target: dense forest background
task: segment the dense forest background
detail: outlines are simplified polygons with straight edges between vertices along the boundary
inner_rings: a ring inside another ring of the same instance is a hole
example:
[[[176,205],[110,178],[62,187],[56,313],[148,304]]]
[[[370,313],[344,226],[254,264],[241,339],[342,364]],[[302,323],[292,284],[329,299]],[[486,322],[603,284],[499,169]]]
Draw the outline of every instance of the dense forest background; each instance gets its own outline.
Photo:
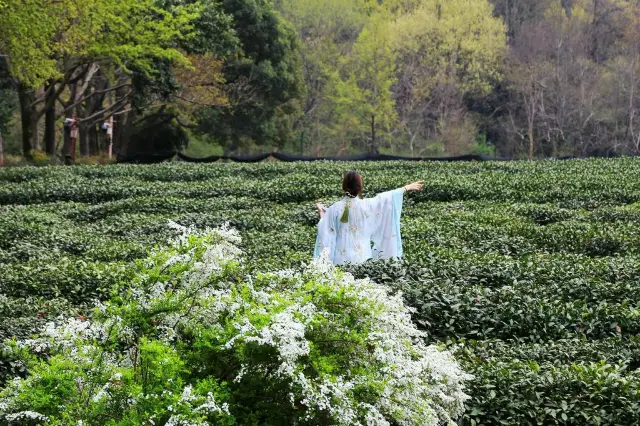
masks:
[[[73,146],[63,121],[76,118],[78,124],[77,159],[106,155],[109,140],[104,123],[113,119],[113,153],[118,156],[184,150],[195,155],[279,150],[310,155],[336,155],[364,153],[428,156],[474,153],[522,158],[566,155],[640,154],[640,60],[640,0],[216,0],[59,0],[51,3],[37,0],[0,0],[0,154],[68,161]]]

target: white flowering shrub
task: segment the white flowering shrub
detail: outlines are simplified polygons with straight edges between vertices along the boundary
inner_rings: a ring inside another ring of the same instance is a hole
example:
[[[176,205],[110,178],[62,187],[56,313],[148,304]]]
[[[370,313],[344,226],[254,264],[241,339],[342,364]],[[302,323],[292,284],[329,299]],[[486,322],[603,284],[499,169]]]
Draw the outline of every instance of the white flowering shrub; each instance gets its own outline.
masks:
[[[92,318],[61,319],[48,325],[34,339],[7,342],[4,349],[23,360],[29,373],[26,379],[14,379],[0,394],[0,419],[12,425],[247,425],[258,424],[431,425],[452,423],[464,410],[464,382],[469,379],[448,352],[423,344],[423,336],[414,325],[400,295],[390,295],[386,289],[368,280],[357,280],[321,259],[300,271],[245,275],[237,245],[239,239],[234,230],[224,228],[202,232],[172,224],[180,235],[165,249],[153,251],[138,267],[137,277],[106,304],[97,306]]]

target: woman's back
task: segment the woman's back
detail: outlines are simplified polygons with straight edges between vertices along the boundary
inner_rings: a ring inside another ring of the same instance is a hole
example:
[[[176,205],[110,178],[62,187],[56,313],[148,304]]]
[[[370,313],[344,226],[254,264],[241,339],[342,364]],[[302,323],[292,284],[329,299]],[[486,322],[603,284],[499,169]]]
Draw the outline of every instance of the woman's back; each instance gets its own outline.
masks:
[[[346,197],[329,207],[318,225],[319,230],[315,253],[316,258],[326,249],[330,259],[336,265],[348,263],[361,263],[371,258],[393,258],[402,256],[402,250],[399,223],[402,207],[403,189],[383,193],[374,198],[365,199]]]
[[[335,203],[325,211],[323,207],[318,205],[321,219],[318,225],[318,234],[313,257],[320,257],[324,253],[334,265],[349,263],[361,263],[371,258],[382,259],[398,258],[402,256],[402,245],[400,231],[400,219],[404,194],[408,190],[422,190],[423,182],[417,182],[392,191],[385,192],[373,198],[362,199],[363,183],[361,176],[352,170],[344,175],[343,182],[343,190],[346,195],[341,201]]]
[[[372,257],[371,236],[373,234],[372,225],[372,221],[368,220],[372,215],[369,200],[356,198],[351,199],[346,198],[334,204],[327,210],[326,217],[331,223],[328,236],[330,239],[335,231],[335,250],[333,260],[335,264],[352,263],[360,263]],[[341,221],[347,203],[349,203],[349,211],[346,223]]]

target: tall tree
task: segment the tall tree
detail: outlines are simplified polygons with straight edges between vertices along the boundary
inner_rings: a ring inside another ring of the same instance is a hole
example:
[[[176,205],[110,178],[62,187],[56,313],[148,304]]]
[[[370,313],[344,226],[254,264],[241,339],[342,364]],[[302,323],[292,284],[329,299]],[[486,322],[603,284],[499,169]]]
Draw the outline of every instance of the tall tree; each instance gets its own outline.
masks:
[[[68,85],[79,81],[97,63],[114,64],[124,70],[134,66],[146,73],[153,73],[153,58],[159,58],[186,63],[186,58],[176,47],[176,41],[189,36],[192,32],[191,22],[198,16],[198,7],[194,5],[173,7],[170,11],[159,8],[150,0],[132,2],[125,0],[63,0],[53,2],[42,2],[35,0],[5,0],[5,7],[0,15],[0,52],[6,57],[20,95],[23,135],[23,152],[28,156],[33,145],[34,129],[42,115],[53,108],[58,97]],[[46,82],[46,89],[41,97],[35,89]]]
[[[0,166],[2,166],[4,162],[4,138],[7,134],[9,128],[9,124],[14,114],[15,109],[17,105],[17,97],[13,87],[6,63],[1,57],[0,60]]]
[[[507,27],[509,37],[512,39],[521,28],[523,24],[534,24],[545,19],[545,12],[554,4],[569,8],[572,0],[490,0],[495,8],[495,12],[498,16],[502,17]]]
[[[224,11],[216,0],[188,0],[187,4],[200,4],[200,15],[194,22],[194,36],[179,43],[180,49],[185,52],[189,60],[189,65],[163,60],[156,60],[155,71],[152,75],[139,70],[134,71],[132,81],[132,97],[130,110],[120,118],[120,127],[127,131],[119,133],[116,139],[120,156],[134,155],[140,153],[151,153],[155,150],[165,151],[181,149],[189,142],[184,128],[195,128],[200,110],[212,108],[224,108],[229,106],[229,88],[224,75],[224,67],[227,59],[241,53],[240,42],[233,27],[234,23],[232,16]],[[163,7],[169,9],[173,6],[186,3],[180,0],[167,0]]]
[[[424,0],[398,18],[392,28],[394,47],[399,57],[399,81],[395,91],[402,132],[412,154],[416,148],[415,141],[439,141],[443,148],[453,153],[459,153],[469,150],[476,137],[477,130],[470,115],[466,112],[465,99],[481,98],[487,95],[502,78],[501,71],[502,58],[506,52],[506,29],[500,19],[493,16],[491,4],[484,0]]]
[[[640,10],[636,8],[631,11],[630,21],[625,29],[624,42],[624,47],[622,51],[623,63],[623,71],[621,75],[623,79],[627,104],[627,137],[630,149],[633,153],[640,153],[640,124],[635,120],[640,114]]]
[[[228,88],[230,106],[226,108],[206,108],[200,111],[199,130],[220,143],[229,151],[242,147],[245,143],[283,145],[290,136],[290,121],[281,118],[295,112],[295,102],[302,94],[302,83],[297,52],[298,44],[294,29],[287,23],[275,9],[270,0],[224,0],[220,3],[224,11],[234,18],[234,29],[239,41],[240,50],[226,61],[224,75]]]
[[[381,141],[386,140],[393,130],[396,119],[395,103],[392,97],[391,87],[395,84],[396,56],[392,48],[389,33],[389,15],[380,10],[369,22],[361,32],[350,56],[341,61],[342,68],[336,71],[330,96],[338,109],[334,123],[334,135],[342,134],[366,148],[369,152],[378,153]]]
[[[340,66],[340,60],[350,55],[359,35],[369,18],[363,2],[359,0],[278,0],[276,3],[286,19],[294,25],[298,33],[298,37],[301,42],[299,53],[305,91],[301,114],[295,125],[302,143],[307,138],[312,141],[311,149],[318,155],[321,151],[333,152],[337,149],[346,149],[344,132],[335,133],[336,106],[331,99],[330,94],[331,85]],[[343,125],[350,126],[345,121]]]

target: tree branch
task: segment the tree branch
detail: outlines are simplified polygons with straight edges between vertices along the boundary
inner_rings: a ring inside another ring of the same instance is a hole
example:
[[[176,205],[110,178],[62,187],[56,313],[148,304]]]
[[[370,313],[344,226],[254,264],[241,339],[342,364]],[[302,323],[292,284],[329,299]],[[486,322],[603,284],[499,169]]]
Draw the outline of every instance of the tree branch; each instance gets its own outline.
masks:
[[[81,99],[70,105],[65,107],[65,112],[88,100],[95,95],[109,93],[109,92],[117,90],[121,88],[128,87],[132,85],[131,83],[127,83],[109,88],[108,89],[100,90],[95,91]]]
[[[128,97],[134,92],[130,90],[127,94],[113,104],[106,108],[87,117],[77,120],[82,124],[90,121],[98,117],[102,117],[119,110],[119,109],[124,107],[128,102]]]

